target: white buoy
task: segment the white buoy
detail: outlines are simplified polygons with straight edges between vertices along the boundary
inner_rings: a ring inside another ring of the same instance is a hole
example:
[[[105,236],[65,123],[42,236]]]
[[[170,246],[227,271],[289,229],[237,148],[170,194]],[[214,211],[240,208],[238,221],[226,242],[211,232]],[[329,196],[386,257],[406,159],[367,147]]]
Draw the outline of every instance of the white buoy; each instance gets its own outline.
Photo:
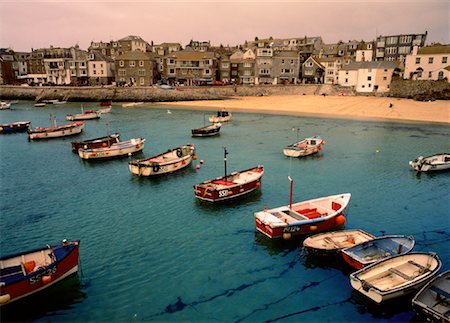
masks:
[[[200,160],[200,163],[203,164],[204,162],[204,160]]]

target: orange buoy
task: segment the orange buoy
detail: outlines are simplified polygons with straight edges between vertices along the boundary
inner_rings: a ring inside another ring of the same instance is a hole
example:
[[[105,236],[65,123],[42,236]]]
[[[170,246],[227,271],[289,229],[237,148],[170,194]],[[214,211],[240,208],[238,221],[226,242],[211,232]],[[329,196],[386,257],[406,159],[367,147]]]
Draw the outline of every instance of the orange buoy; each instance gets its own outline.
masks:
[[[345,224],[346,220],[345,216],[341,215],[340,215],[338,216],[337,216],[335,221],[336,225],[342,226],[341,225]]]
[[[46,284],[50,283],[52,279],[51,276],[44,275],[46,276],[42,276],[42,281],[45,285]]]
[[[198,163],[196,166],[196,169],[200,169],[201,167]]]
[[[260,181],[259,183],[258,181],[255,185],[257,186],[255,187],[260,187],[261,185]]]
[[[102,147],[106,147],[108,145],[106,143],[102,143]]]

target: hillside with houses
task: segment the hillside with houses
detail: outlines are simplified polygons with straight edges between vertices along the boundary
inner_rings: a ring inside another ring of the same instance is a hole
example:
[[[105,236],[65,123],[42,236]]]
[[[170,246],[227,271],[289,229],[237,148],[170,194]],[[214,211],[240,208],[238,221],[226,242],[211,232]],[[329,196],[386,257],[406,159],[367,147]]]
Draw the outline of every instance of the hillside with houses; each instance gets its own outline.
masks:
[[[321,37],[307,37],[275,39],[271,37],[263,39],[256,38],[235,46],[212,45],[210,41],[192,41],[183,47],[180,43],[166,43],[156,44],[147,41],[138,36],[130,36],[107,42],[94,42],[85,50],[76,45],[69,48],[53,47],[33,49],[29,52],[17,52],[10,48],[0,48],[0,85],[96,87],[152,87],[163,84],[176,87],[219,86],[229,85],[236,91],[236,86],[277,85],[333,85],[347,92],[384,95],[390,92],[393,81],[407,80],[410,87],[416,81],[438,81],[448,84],[450,77],[450,44],[436,44],[426,45],[427,32],[420,34],[406,34],[379,36],[373,41],[351,41],[326,44]]]

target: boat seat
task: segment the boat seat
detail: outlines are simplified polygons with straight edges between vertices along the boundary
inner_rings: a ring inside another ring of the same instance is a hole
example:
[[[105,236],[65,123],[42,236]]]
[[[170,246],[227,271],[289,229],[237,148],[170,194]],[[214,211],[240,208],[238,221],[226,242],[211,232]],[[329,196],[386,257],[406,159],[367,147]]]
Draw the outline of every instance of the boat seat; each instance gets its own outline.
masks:
[[[416,277],[407,275],[405,273],[401,272],[395,268],[389,268],[388,271],[397,275],[401,277],[406,280],[410,281],[414,279]]]
[[[423,273],[429,271],[430,271],[430,269],[420,264],[419,264],[412,260],[409,260],[408,263],[413,265],[419,268],[421,273]]]
[[[430,291],[431,290],[436,293],[438,298],[442,297],[446,298],[450,300],[450,293],[446,291],[445,291],[438,287],[433,285],[433,286],[430,287]]]

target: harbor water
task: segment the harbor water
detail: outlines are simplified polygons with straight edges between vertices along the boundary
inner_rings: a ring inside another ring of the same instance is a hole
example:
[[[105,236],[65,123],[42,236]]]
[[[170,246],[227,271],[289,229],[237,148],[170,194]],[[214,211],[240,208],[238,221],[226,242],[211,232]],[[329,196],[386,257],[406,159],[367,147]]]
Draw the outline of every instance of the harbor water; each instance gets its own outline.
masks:
[[[89,322],[133,322],[145,321],[168,322],[254,322],[273,321],[296,322],[406,322],[418,320],[407,299],[382,306],[375,306],[352,291],[348,277],[350,271],[340,259],[308,255],[301,247],[302,240],[272,241],[255,230],[254,212],[289,204],[289,176],[294,180],[293,199],[297,202],[318,197],[348,192],[352,194],[347,215],[346,229],[360,228],[374,235],[393,234],[412,235],[416,241],[415,251],[436,252],[444,264],[441,271],[450,269],[450,172],[416,173],[407,163],[415,157],[450,151],[450,126],[437,125],[271,115],[235,112],[231,122],[223,125],[219,137],[191,138],[191,129],[203,126],[205,117],[216,111],[192,110],[154,104],[145,104],[126,108],[116,104],[98,120],[87,121],[82,134],[71,137],[29,142],[26,133],[0,135],[0,252],[2,256],[58,242],[65,238],[81,240],[79,273],[37,295],[1,308],[2,321]],[[218,205],[202,204],[194,198],[193,184],[224,175],[223,146],[228,152],[227,171],[232,172],[264,164],[265,170],[260,191],[240,200]],[[135,156],[101,161],[84,161],[71,151],[71,142],[103,136],[107,133],[119,132],[122,140],[140,137],[146,138],[145,149]],[[153,178],[143,178],[132,175],[128,169],[128,160],[152,156],[187,143],[195,143],[198,158],[191,166],[176,173]],[[32,102],[20,101],[9,110],[0,111],[0,123],[30,120],[32,128],[49,126],[49,115],[55,116],[58,124],[67,123],[64,116],[80,112],[80,102],[36,108]],[[320,135],[328,142],[318,154],[300,159],[288,159],[281,153],[284,146],[311,135]],[[85,109],[96,108],[93,103],[83,103]]]

